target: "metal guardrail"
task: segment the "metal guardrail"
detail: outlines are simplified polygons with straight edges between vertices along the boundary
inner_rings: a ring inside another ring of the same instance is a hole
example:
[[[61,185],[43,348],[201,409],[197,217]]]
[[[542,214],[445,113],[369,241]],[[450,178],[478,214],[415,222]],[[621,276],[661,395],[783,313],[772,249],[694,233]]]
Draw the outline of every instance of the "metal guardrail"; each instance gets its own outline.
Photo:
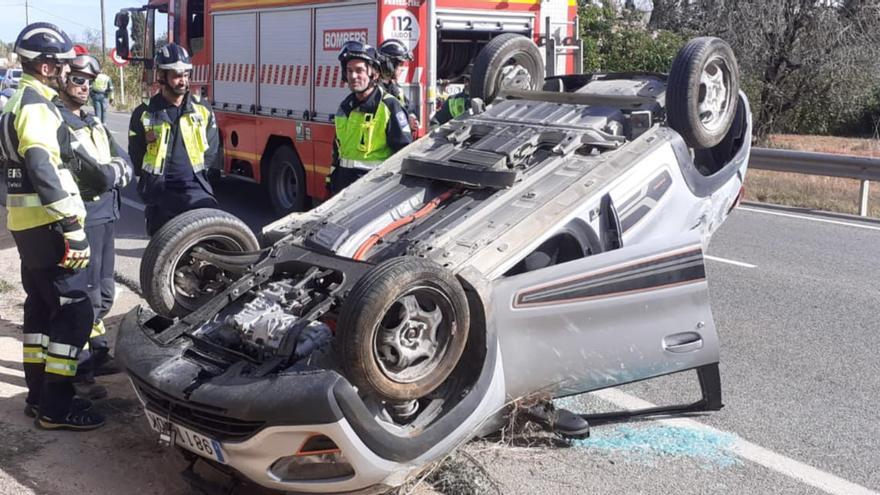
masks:
[[[861,181],[859,205],[859,215],[867,217],[868,211],[869,187],[870,181],[880,181],[880,159],[845,155],[764,148],[752,148],[749,163],[752,168],[765,170],[856,179]]]

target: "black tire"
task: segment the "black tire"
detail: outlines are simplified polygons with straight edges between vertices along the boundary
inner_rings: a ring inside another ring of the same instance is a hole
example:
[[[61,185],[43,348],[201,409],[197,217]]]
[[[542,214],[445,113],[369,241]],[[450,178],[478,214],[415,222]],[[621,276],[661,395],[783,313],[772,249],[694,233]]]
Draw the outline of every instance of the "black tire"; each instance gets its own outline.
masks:
[[[681,135],[689,146],[698,149],[710,148],[718,144],[726,135],[736,114],[739,86],[739,71],[737,61],[730,46],[721,39],[712,37],[699,37],[688,42],[678,53],[673,62],[668,80],[666,96],[668,124]]]
[[[511,33],[506,33],[498,36],[489,41],[481,50],[474,61],[469,89],[471,98],[480,98],[487,104],[492,102],[504,85],[519,89],[537,89],[542,87],[544,76],[544,63],[539,49],[532,40],[522,35]],[[528,82],[521,78],[514,82],[504,81],[504,71],[506,66],[518,66],[526,71],[529,77]]]
[[[156,313],[168,317],[185,316],[203,304],[226,286],[231,279],[229,275],[216,267],[198,262],[188,256],[196,246],[214,247],[226,251],[254,251],[259,249],[259,243],[249,227],[233,215],[218,209],[204,208],[186,212],[174,218],[164,225],[153,235],[144,252],[140,269],[140,283],[144,298]],[[196,283],[200,284],[198,288],[191,287]]]
[[[356,283],[344,302],[337,327],[337,348],[345,376],[362,391],[373,393],[384,399],[399,401],[420,398],[432,392],[446,380],[455,368],[467,343],[469,327],[469,313],[466,295],[458,280],[447,270],[430,261],[418,258],[405,257],[388,260],[375,267]],[[422,344],[429,345],[428,340],[434,340],[436,351],[425,357],[417,356],[423,349]],[[388,343],[394,336],[398,337],[394,343]],[[416,359],[406,363],[414,354]]]
[[[287,145],[282,145],[276,149],[270,158],[268,180],[266,186],[272,206],[276,214],[282,216],[292,212],[305,210],[306,205],[306,196],[305,171],[295,151]]]

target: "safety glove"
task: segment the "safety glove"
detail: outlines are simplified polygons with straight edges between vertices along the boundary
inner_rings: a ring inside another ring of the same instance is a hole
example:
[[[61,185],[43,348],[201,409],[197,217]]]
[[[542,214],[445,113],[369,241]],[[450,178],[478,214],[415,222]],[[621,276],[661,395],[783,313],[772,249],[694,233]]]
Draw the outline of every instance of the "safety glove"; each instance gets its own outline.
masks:
[[[114,186],[120,188],[120,189],[126,187],[130,182],[132,177],[133,171],[132,167],[123,159],[118,157],[112,157],[109,166],[113,169],[116,180],[115,181]]]
[[[60,267],[76,270],[85,268],[89,264],[90,251],[90,247],[83,228],[76,216],[64,218],[60,223],[62,230],[65,246],[65,251],[62,259],[59,264]]]

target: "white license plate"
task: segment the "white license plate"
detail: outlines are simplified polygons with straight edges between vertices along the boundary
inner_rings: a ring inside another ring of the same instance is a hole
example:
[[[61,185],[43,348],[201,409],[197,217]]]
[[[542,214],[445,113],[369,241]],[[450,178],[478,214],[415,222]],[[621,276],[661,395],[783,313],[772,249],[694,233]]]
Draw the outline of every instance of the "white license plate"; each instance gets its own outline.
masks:
[[[177,445],[200,455],[224,464],[226,463],[220,442],[180,425],[170,422],[164,417],[145,409],[145,413],[150,425],[153,429],[161,434],[166,434],[171,436]]]

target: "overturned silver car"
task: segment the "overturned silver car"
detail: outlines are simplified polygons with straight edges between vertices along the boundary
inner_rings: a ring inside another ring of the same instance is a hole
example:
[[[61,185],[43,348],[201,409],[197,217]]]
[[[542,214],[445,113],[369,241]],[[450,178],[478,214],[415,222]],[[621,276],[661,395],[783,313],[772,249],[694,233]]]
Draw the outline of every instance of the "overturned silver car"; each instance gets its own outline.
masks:
[[[750,149],[751,119],[747,102],[738,89],[736,61],[725,42],[701,37],[682,48],[669,76],[649,73],[575,75],[547,79],[541,91],[507,90],[484,110],[449,122],[411,145],[337,196],[309,212],[292,214],[264,227],[261,249],[247,227],[227,213],[198,209],[172,221],[152,240],[142,263],[142,285],[153,309],[136,308],[122,322],[116,348],[154,427],[164,439],[223,469],[270,488],[300,492],[343,492],[391,488],[467,440],[498,428],[512,400],[562,397],[688,370],[698,370],[703,399],[675,410],[709,410],[721,408],[718,338],[710,309],[703,254],[707,241],[739,201]]]

